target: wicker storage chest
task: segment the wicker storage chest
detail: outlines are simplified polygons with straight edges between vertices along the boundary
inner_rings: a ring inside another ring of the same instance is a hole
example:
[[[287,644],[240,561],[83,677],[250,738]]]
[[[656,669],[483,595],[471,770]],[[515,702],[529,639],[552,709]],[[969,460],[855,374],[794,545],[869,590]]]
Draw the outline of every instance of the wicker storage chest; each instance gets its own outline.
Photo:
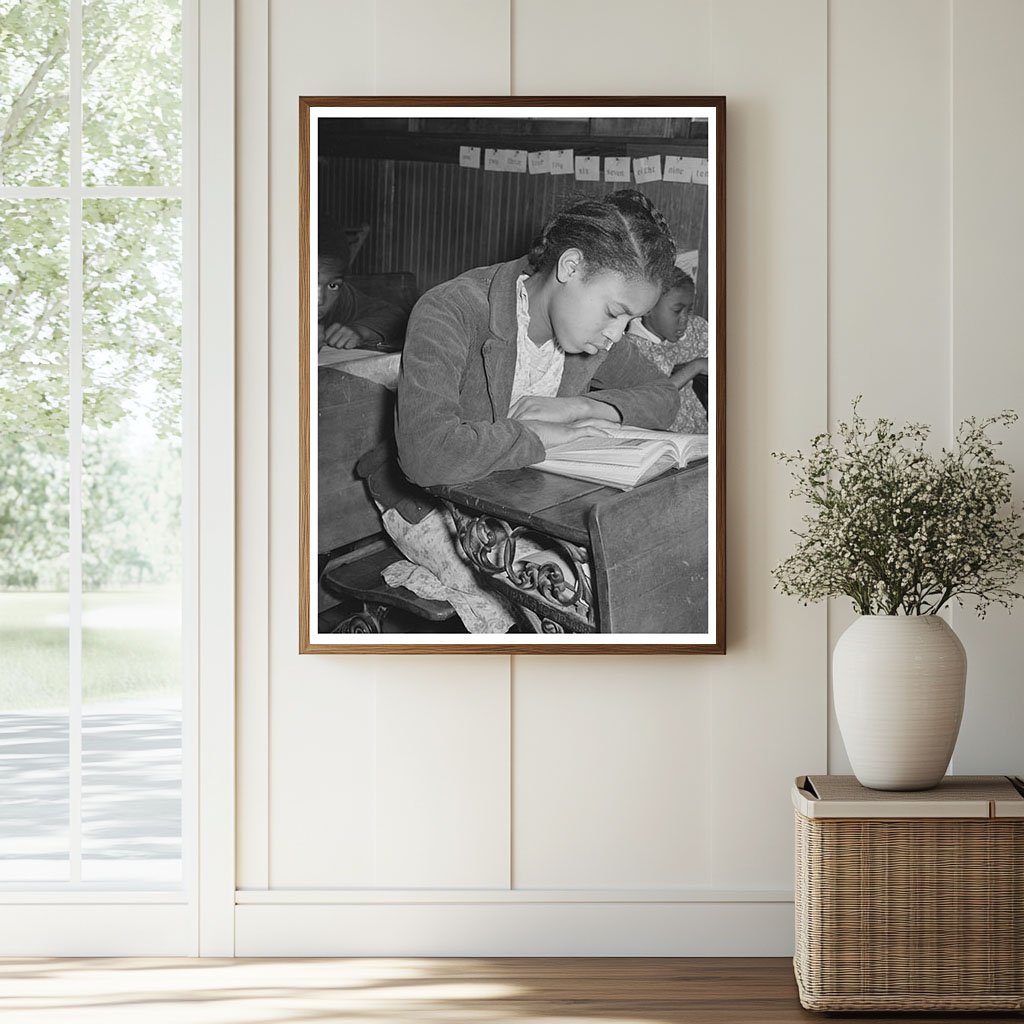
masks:
[[[1008,777],[946,777],[937,789],[921,792],[884,792],[865,789],[851,776],[798,777],[793,792],[796,827],[796,936],[794,966],[801,1004],[807,1009],[825,1011],[959,1010],[1024,1010],[1024,783]]]

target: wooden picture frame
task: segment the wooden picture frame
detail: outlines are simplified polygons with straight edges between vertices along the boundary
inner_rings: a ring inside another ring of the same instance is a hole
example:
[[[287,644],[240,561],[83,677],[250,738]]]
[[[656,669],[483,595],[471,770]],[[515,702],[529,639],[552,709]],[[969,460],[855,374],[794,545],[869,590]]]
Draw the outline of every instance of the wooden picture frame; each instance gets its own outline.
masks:
[[[299,100],[299,653],[725,653],[725,101],[723,97],[302,97]],[[657,406],[657,426],[691,423],[708,454],[626,490],[530,468],[564,435],[544,424],[563,416],[576,423],[581,411],[643,425]],[[628,211],[618,219],[635,225],[645,218],[644,245],[658,250],[662,268],[657,274],[602,271],[589,277],[584,248],[551,245],[540,271],[524,259],[548,219],[573,202],[601,198],[624,187],[642,192],[646,198],[611,199]],[[509,404],[513,371],[542,351],[556,389],[536,420]],[[600,335],[585,332],[580,295],[605,305]],[[527,336],[528,292],[535,291],[536,330],[551,325],[552,341]],[[570,287],[611,288],[619,304]],[[496,452],[493,473],[475,470]],[[683,332],[676,344],[658,323]]]

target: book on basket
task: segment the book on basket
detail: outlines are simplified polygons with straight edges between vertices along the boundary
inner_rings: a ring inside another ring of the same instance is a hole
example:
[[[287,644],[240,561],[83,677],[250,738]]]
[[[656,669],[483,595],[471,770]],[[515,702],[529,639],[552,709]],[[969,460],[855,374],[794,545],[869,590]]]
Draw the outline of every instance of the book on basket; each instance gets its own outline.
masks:
[[[687,434],[633,427],[616,427],[609,434],[584,437],[549,449],[545,460],[531,468],[627,490],[674,468],[681,468],[708,455],[708,438],[706,434]]]

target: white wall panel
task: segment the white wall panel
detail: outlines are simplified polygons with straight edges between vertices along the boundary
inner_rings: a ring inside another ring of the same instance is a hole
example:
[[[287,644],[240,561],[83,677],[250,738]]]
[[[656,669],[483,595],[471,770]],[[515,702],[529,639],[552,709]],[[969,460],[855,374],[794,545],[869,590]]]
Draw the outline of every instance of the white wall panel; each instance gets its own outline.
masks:
[[[655,95],[674,96],[707,94],[710,73],[712,0],[633,0],[627,5],[601,4],[588,0],[512,0],[512,89],[517,95]]]
[[[762,3],[752,0],[718,0],[714,6],[711,90],[727,95],[728,252],[727,409],[728,654],[709,663],[713,717],[713,886],[790,887],[792,878],[790,786],[795,775],[825,768],[826,674],[823,608],[808,609],[771,591],[770,569],[791,549],[790,529],[798,525],[799,509],[789,498],[785,471],[769,457],[772,450],[794,448],[826,425],[826,7],[814,0]]]
[[[925,420],[943,437],[948,426],[949,302],[949,33],[947,5],[927,0],[833,0],[829,6],[829,234],[829,398],[831,422],[847,417],[851,398],[863,392],[862,412],[871,417]]]
[[[298,651],[298,349],[297,265],[298,239],[298,97],[303,94],[368,93],[373,92],[373,2],[318,3],[270,0],[270,219],[269,486],[270,517],[269,869],[270,885],[360,885],[372,878],[373,692],[377,658],[351,659],[299,656]],[[263,301],[261,282],[251,282],[250,301]],[[259,622],[250,624],[248,633],[256,643],[263,641]],[[267,211],[252,209],[241,216],[263,217]],[[241,359],[245,359],[245,338],[241,339]]]
[[[506,95],[509,90],[509,0],[381,0],[377,0],[375,47],[377,93],[384,95]]]
[[[680,658],[612,656],[568,659],[553,656],[515,658],[513,707],[514,739],[513,884],[526,889],[697,887],[710,883],[710,695],[702,674],[680,672]]]
[[[441,656],[403,659],[407,671],[380,678],[377,687],[375,829],[376,884],[380,887],[507,888],[509,884],[509,697],[508,658],[503,656]]]
[[[1020,107],[1024,97],[1024,66],[1019,55],[1024,33],[1024,5],[1014,0],[957,0],[953,3],[952,224],[953,271],[951,392],[953,424],[968,416],[983,416],[1012,407],[1024,416],[1024,334],[1021,327],[1020,300],[1024,292],[1024,260],[1020,257],[1024,230],[1024,203],[1020,170],[1024,162],[1024,135],[1020,130]],[[958,773],[1024,773],[1024,603],[1019,603],[1011,616],[997,608],[980,622],[969,608],[953,610],[953,623],[968,652],[968,683],[964,722],[953,764]],[[1024,424],[1019,423],[1010,431],[998,430],[992,435],[1005,442],[1000,454],[1017,468],[1016,501],[1024,499]]]
[[[867,419],[920,420],[933,425],[936,442],[945,444],[949,428],[950,297],[949,188],[949,6],[925,0],[832,0],[829,6],[829,415],[830,427],[849,419],[851,399],[862,393],[861,411]],[[850,600],[830,601],[828,651],[855,618]],[[848,773],[849,763],[833,713],[830,726],[829,770]]]
[[[372,661],[356,672],[321,656],[299,677],[293,676],[290,688],[276,680],[271,710],[272,729],[269,874],[271,887],[368,886],[375,885],[376,673]]]

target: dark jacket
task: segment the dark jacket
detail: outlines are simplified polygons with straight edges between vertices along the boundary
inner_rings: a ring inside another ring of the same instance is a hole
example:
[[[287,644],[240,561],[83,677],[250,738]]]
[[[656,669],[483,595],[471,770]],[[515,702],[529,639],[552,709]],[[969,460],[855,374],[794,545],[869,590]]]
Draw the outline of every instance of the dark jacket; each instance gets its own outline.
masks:
[[[543,461],[546,452],[538,436],[520,421],[508,418],[517,354],[516,280],[530,269],[526,257],[514,261],[473,269],[424,293],[411,312],[403,353],[396,408],[396,441],[401,469],[411,481],[422,486],[473,481],[496,471],[521,468]],[[587,396],[617,408],[624,424],[660,429],[671,427],[680,403],[677,389],[665,376],[630,345],[617,343],[606,352],[566,355],[558,396]]]

